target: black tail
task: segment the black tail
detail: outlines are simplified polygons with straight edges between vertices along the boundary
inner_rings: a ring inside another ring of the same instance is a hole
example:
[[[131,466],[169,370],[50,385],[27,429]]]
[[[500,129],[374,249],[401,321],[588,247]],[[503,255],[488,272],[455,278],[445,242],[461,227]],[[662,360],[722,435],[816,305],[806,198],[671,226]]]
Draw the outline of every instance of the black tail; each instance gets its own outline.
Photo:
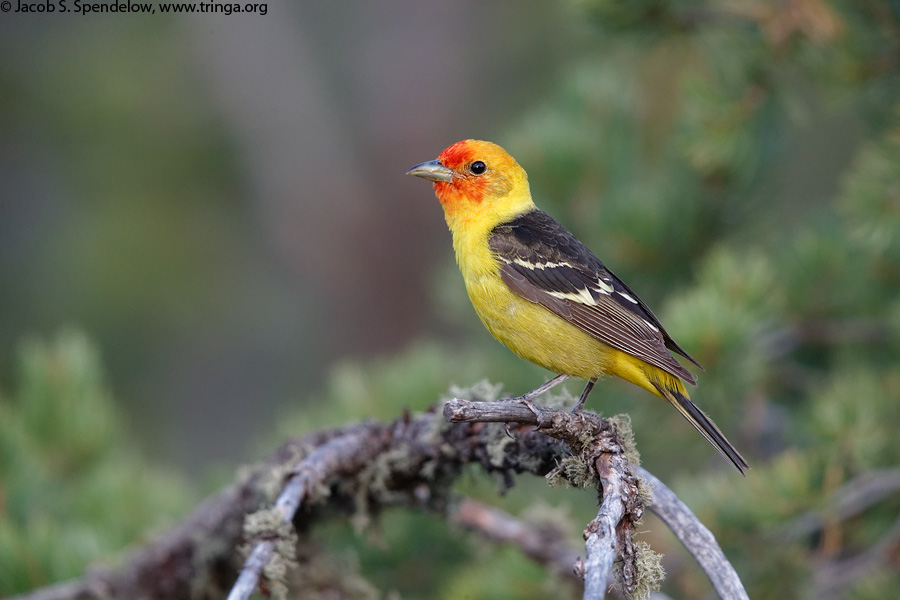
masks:
[[[749,467],[747,462],[727,439],[709,417],[702,411],[688,398],[681,392],[653,383],[660,392],[703,436],[707,441],[744,476]]]

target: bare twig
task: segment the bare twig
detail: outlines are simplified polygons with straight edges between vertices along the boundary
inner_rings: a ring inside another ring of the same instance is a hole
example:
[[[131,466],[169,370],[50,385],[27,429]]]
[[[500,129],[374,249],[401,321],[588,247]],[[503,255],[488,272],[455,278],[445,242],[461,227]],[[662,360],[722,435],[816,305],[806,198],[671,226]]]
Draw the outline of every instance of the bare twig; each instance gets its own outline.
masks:
[[[607,447],[615,433],[608,420],[587,412],[573,413],[536,405],[529,406],[517,401],[507,401],[487,402],[452,399],[445,403],[443,411],[444,418],[451,423],[483,423],[487,422],[508,423],[517,423],[523,425],[535,425],[542,434],[565,442],[573,446],[573,450],[581,450],[585,437],[599,437],[598,444]]]
[[[720,598],[731,600],[748,600],[748,596],[735,570],[725,556],[711,532],[707,529],[684,503],[662,482],[643,468],[638,467],[637,472],[653,489],[653,502],[648,508],[663,520],[694,558],[705,572]]]
[[[261,575],[271,560],[275,550],[275,543],[269,540],[257,544],[248,557],[243,568],[229,594],[227,600],[245,599],[250,597],[257,589]]]
[[[574,418],[574,415],[534,405],[534,410],[523,402],[513,401],[483,402],[460,399],[452,399],[445,403],[443,410],[444,417],[447,421],[455,423],[489,422],[510,423],[545,426],[550,420],[553,415],[560,416],[568,415]]]
[[[515,517],[501,510],[466,497],[451,515],[452,519],[462,526],[478,533],[491,541],[510,544],[517,547],[529,558],[553,572],[578,585],[584,586],[584,564],[577,549],[570,545],[563,530],[552,526],[537,526],[520,518]],[[672,600],[669,596],[658,592],[652,592],[647,600]],[[609,590],[615,598],[624,598],[621,588],[613,587]],[[607,581],[613,583],[611,576]],[[610,576],[609,569],[605,570]]]
[[[558,574],[580,584],[583,579],[573,570],[578,557],[578,551],[571,547],[560,529],[553,527],[540,527],[517,518],[503,511],[466,497],[462,500],[451,517],[462,526],[477,531],[486,538],[496,542],[515,545],[528,557]]]

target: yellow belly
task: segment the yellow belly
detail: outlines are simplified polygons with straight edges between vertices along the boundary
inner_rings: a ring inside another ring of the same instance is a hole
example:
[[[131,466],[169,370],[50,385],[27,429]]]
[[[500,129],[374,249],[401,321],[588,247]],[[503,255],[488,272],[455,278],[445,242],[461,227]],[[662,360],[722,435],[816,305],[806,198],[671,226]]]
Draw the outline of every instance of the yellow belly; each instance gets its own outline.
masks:
[[[615,350],[565,321],[540,305],[529,302],[516,295],[497,277],[474,277],[467,279],[467,291],[478,316],[491,334],[521,357],[554,372],[587,379],[607,373],[615,360]]]
[[[499,276],[499,265],[487,246],[486,236],[471,235],[467,236],[454,231],[454,245],[469,297],[480,319],[492,335],[519,356],[553,372],[588,379],[608,374],[622,378],[649,391],[655,395],[662,396],[653,383],[659,383],[687,394],[678,378],[637,358],[603,343],[540,305],[527,301],[511,291]]]
[[[541,306],[525,300],[511,292],[501,280],[473,280],[467,287],[472,302],[480,319],[493,336],[503,343],[519,356],[553,372],[586,379],[608,375],[614,375],[645,389],[657,396],[661,395],[654,382],[679,391],[687,397],[687,393],[679,378],[600,341]]]

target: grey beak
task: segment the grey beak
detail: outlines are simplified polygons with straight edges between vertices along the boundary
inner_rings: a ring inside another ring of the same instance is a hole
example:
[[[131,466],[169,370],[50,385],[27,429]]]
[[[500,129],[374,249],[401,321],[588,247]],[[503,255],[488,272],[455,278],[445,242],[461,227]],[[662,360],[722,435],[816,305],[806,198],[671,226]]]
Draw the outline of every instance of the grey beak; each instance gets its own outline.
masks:
[[[451,182],[453,177],[453,171],[444,166],[437,160],[431,160],[416,165],[408,170],[405,174],[416,176],[436,182]]]

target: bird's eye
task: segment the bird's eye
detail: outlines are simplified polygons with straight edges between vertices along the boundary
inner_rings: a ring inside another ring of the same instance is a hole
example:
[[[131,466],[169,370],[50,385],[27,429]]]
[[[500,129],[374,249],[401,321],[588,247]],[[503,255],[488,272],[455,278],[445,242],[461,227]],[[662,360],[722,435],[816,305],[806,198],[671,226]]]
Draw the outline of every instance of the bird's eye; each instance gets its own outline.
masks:
[[[479,175],[483,174],[486,170],[486,164],[482,161],[474,161],[469,167],[469,171],[475,175]]]

